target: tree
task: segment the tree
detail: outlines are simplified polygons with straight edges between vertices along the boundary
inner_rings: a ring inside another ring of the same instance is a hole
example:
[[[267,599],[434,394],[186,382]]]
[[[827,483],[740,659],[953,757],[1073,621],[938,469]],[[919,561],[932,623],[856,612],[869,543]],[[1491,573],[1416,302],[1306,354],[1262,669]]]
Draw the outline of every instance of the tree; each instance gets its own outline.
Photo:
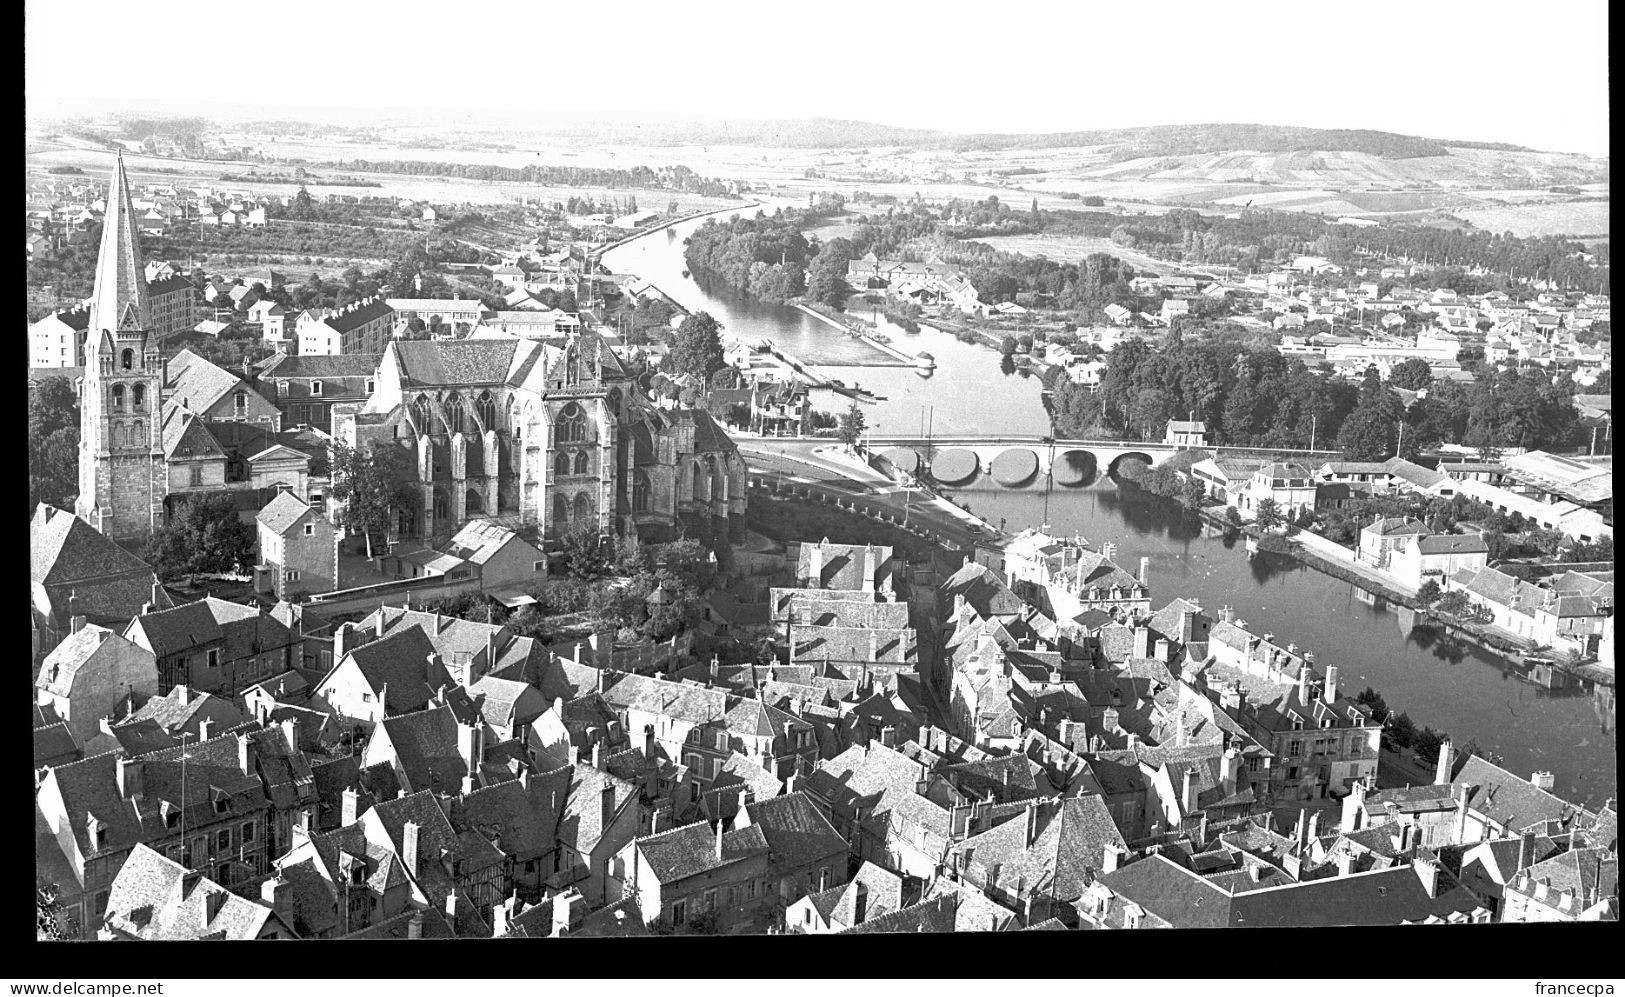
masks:
[[[1267,497],[1259,501],[1256,511],[1255,519],[1258,526],[1265,530],[1273,529],[1283,524],[1285,520],[1274,498]]]
[[[373,556],[373,535],[386,535],[394,528],[401,510],[415,510],[419,500],[416,462],[407,448],[391,443],[373,441],[370,451],[350,446],[342,441],[335,441],[332,448],[333,497],[343,504],[339,513],[339,523],[348,533],[359,533],[364,535],[368,558]]]
[[[1463,591],[1453,590],[1442,595],[1434,606],[1439,612],[1454,616],[1461,617],[1469,614],[1469,612],[1475,608]]]
[[[230,494],[196,495],[179,506],[170,524],[156,530],[148,540],[144,557],[163,581],[187,574],[233,572],[254,563],[256,528],[240,519],[234,495]]]
[[[842,413],[840,417],[836,436],[850,449],[854,449],[861,438],[865,428],[865,416],[858,402],[854,398],[846,412]]]
[[[1424,359],[1412,357],[1395,366],[1391,371],[1389,380],[1392,385],[1409,390],[1420,390],[1428,387],[1434,382],[1429,366]]]
[[[1416,594],[1416,598],[1424,607],[1428,607],[1439,601],[1443,594],[1437,581],[1430,578],[1420,586]]]
[[[587,522],[565,531],[561,538],[565,569],[572,575],[579,578],[588,579],[599,577],[609,569],[611,562],[602,540],[595,526]]]
[[[691,373],[707,384],[716,372],[726,366],[719,334],[721,326],[709,313],[701,311],[685,318],[677,330],[675,344],[670,354],[670,367],[674,374]]]
[[[28,397],[28,467],[30,508],[43,501],[62,509],[70,508],[77,496],[77,467],[80,413],[76,393],[66,377],[54,376],[42,379],[35,384]]]
[[[852,290],[845,279],[850,259],[855,255],[851,242],[844,238],[836,238],[825,244],[813,259],[808,269],[806,296],[833,308],[842,309]]]
[[[1369,686],[1355,698],[1357,703],[1370,707],[1373,721],[1380,724],[1388,715],[1388,707],[1383,697],[1371,687]]]

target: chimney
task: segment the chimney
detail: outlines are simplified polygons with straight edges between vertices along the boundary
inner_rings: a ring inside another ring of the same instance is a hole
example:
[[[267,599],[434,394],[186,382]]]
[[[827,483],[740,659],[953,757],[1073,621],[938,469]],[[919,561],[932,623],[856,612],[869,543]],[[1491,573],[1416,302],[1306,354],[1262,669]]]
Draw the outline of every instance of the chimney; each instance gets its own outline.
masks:
[[[553,938],[567,935],[579,918],[577,913],[583,898],[576,889],[572,888],[553,897]]]
[[[1517,870],[1527,869],[1533,863],[1535,832],[1531,829],[1526,829],[1521,835],[1517,866]]]
[[[1235,614],[1232,607],[1226,605],[1221,608],[1221,618],[1223,622],[1234,625],[1235,621]]]
[[[250,737],[246,734],[239,734],[236,738],[239,769],[243,775],[251,777],[255,774],[250,753]]]
[[[1338,668],[1334,664],[1326,667],[1325,680],[1325,686],[1323,696],[1324,701],[1329,704],[1334,703],[1338,697]]]
[[[199,721],[199,728],[198,737],[200,742],[209,740],[213,731],[213,721],[207,717]]]
[[[203,929],[207,930],[209,924],[216,918],[230,894],[225,889],[217,888],[209,891],[205,894],[202,915]]]
[[[1354,856],[1350,848],[1345,847],[1338,851],[1335,857],[1335,862],[1337,869],[1337,875],[1341,877],[1351,875],[1353,871]]]
[[[85,616],[81,615],[73,615],[70,620],[70,631],[76,633],[83,629],[87,621]]]
[[[1298,820],[1295,827],[1293,836],[1299,848],[1304,849],[1307,844],[1306,832],[1307,828],[1307,808],[1300,808],[1300,812]]]
[[[715,848],[715,858],[720,861],[723,856],[723,837],[724,833],[722,820],[718,819],[716,823]]]
[[[644,728],[644,752],[646,760],[653,762],[656,752],[656,741],[654,727],[652,724],[646,724]]]
[[[333,635],[333,662],[341,661],[354,645],[351,635],[351,624],[345,622],[335,628]]]
[[[1312,686],[1313,672],[1308,664],[1303,664],[1299,670],[1298,700],[1301,705],[1307,708],[1312,702]]]
[[[128,800],[138,800],[144,796],[144,766],[142,761],[128,758],[119,758],[116,771],[121,798]]]
[[[407,924],[407,936],[409,940],[414,939],[421,939],[423,930],[424,918],[422,911],[416,911],[409,918]]]
[[[615,789],[613,783],[606,779],[601,794],[601,827],[606,834],[615,817],[616,808]]]
[[[569,748],[569,765],[573,768],[580,764],[580,749],[578,745],[571,744]]]
[[[341,825],[346,826],[354,824],[358,817],[358,806],[359,798],[354,789],[345,789],[341,795]]]
[[[186,684],[177,684],[172,691],[178,705],[187,705],[190,700],[190,690]]]
[[[820,543],[809,545],[808,588],[823,588],[823,547]]]
[[[1064,717],[1058,722],[1057,731],[1059,741],[1070,750],[1071,749],[1072,721],[1068,717]]]
[[[477,775],[479,766],[483,759],[483,730],[477,725],[467,725],[460,723],[457,726],[459,752],[467,770],[467,775],[471,777]]]
[[[297,754],[299,750],[297,740],[297,726],[295,721],[290,718],[280,722],[279,726],[284,740],[290,753]]]
[[[594,742],[591,749],[591,764],[594,769],[602,771],[604,767],[603,748],[603,742],[600,740]]]
[[[1221,760],[1221,788],[1226,797],[1232,796],[1238,791],[1239,775],[1241,762],[1239,749],[1233,747],[1226,748]]]
[[[1105,731],[1110,734],[1114,734],[1118,732],[1119,728],[1119,711],[1114,707],[1108,707],[1103,711],[1102,718],[1102,726]]]
[[[1139,569],[1138,580],[1143,587],[1149,589],[1149,577],[1150,557],[1141,556],[1139,564]]]
[[[1115,872],[1120,866],[1125,855],[1125,849],[1114,842],[1108,842],[1104,845],[1102,873],[1108,873]]]
[[[1466,835],[1466,827],[1468,816],[1468,801],[1470,789],[1465,785],[1457,787],[1457,794],[1456,841],[1461,842],[1465,841]]]
[[[1133,648],[1133,656],[1139,658],[1146,658],[1151,657],[1152,645],[1151,632],[1148,627],[1139,626],[1134,629]]]
[[[1418,854],[1413,861],[1413,867],[1425,891],[1430,898],[1437,898],[1440,893],[1439,862],[1431,856]]]
[[[1316,810],[1309,815],[1307,829],[1307,836],[1308,840],[1305,844],[1310,844],[1319,837],[1319,823],[1321,814],[1321,810]]]
[[[881,729],[881,744],[886,747],[891,748],[896,747],[896,728],[892,726],[886,726]]]
[[[293,897],[292,884],[281,876],[280,871],[276,877],[264,881],[261,885],[261,900],[263,904],[272,908],[275,913],[285,921],[292,922],[292,901]]]
[[[459,902],[457,890],[453,889],[447,893],[444,906],[447,921],[453,926],[455,932]]]
[[[415,821],[408,821],[403,824],[402,835],[402,849],[401,860],[408,874],[416,878],[419,874],[419,839],[420,827]]]
[[[1197,786],[1193,767],[1188,767],[1184,770],[1180,797],[1182,816],[1188,817],[1197,811]]]
[[[1452,742],[1449,737],[1445,737],[1439,747],[1434,785],[1446,785],[1452,782],[1455,756],[1455,750]]]
[[[1341,833],[1348,834],[1361,829],[1366,791],[1363,780],[1355,779],[1350,792],[1343,800],[1340,828]]]
[[[1171,646],[1169,641],[1165,639],[1158,639],[1155,643],[1155,658],[1159,661],[1166,663],[1170,662],[1171,658]]]
[[[1531,784],[1537,788],[1549,792],[1553,790],[1555,783],[1554,777],[1552,772],[1533,772],[1530,779]]]

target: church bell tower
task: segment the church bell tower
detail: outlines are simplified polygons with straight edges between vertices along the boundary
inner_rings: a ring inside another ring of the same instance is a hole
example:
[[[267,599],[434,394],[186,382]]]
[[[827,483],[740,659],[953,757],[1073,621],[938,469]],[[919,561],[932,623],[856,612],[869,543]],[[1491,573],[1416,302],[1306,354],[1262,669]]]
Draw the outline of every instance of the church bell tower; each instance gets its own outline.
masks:
[[[78,467],[79,490],[74,513],[100,532],[115,539],[142,539],[162,524],[167,480],[160,435],[164,360],[148,330],[148,290],[138,249],[134,214],[121,152],[117,159],[107,199],[84,353]]]

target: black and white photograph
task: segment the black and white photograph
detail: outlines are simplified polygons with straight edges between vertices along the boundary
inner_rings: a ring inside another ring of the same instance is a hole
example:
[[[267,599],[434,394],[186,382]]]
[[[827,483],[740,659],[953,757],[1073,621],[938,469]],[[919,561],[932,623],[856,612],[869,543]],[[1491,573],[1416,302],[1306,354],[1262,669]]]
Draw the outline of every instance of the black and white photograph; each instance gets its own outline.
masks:
[[[367,964],[395,966],[387,941],[471,941],[536,968],[552,957],[490,940],[596,938],[598,972],[665,972],[640,951],[801,957],[768,973],[967,975],[944,954],[865,967],[829,958],[860,943],[815,935],[950,935],[986,953],[1024,931],[1131,931],[1225,929],[1293,929],[1325,953],[1371,948],[1346,930],[1458,925],[1449,966],[1384,968],[1330,958],[1330,976],[1451,972],[1534,979],[1553,937],[1479,925],[1618,921],[1611,392],[1608,12],[1606,3],[860,4],[385,5],[294,0],[267,7],[177,8],[26,0],[24,7],[27,412],[36,937],[28,972],[147,986],[74,942],[369,941]],[[1289,951],[1267,945],[1246,968],[1151,956],[1149,974],[1268,973]],[[1529,958],[1473,965],[1473,931]],[[245,972],[302,975],[308,945]]]

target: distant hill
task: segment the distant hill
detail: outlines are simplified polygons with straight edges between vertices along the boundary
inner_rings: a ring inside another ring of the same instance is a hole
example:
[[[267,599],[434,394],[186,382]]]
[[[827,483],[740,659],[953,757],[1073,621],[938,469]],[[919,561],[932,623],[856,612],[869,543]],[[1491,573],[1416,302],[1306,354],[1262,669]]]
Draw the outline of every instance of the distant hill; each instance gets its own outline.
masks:
[[[1113,147],[1112,159],[1223,152],[1244,149],[1271,152],[1321,151],[1362,153],[1390,160],[1448,155],[1449,147],[1525,152],[1534,151],[1512,144],[1440,140],[1365,129],[1327,129],[1235,123],[1160,126],[1036,134],[1002,133],[967,134],[895,127],[863,121],[812,118],[779,120],[666,120],[600,126],[616,138],[663,144],[713,144],[815,148],[911,147],[979,151],[1021,150],[1072,147]],[[578,135],[592,128],[572,128]]]

